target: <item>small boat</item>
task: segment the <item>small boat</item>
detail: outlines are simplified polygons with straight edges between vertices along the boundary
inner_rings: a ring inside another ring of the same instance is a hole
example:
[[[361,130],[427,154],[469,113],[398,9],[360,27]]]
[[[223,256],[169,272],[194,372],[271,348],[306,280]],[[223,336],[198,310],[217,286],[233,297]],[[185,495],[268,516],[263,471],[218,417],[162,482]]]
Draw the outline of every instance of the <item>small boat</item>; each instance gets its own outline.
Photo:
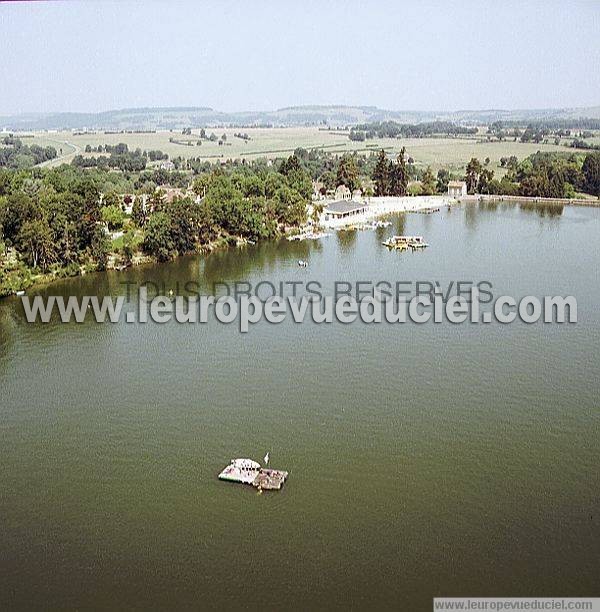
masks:
[[[298,260],[298,266],[301,267],[305,268],[308,267],[308,262],[304,260]]]

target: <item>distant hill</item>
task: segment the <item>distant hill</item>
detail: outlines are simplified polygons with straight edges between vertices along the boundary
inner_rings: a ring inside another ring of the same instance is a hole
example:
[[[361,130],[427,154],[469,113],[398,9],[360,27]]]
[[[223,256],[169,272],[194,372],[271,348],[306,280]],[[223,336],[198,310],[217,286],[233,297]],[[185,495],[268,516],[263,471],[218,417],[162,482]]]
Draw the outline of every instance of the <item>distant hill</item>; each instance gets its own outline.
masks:
[[[74,129],[147,130],[181,129],[185,127],[241,126],[289,126],[324,125],[339,127],[369,122],[391,120],[408,123],[416,123],[436,120],[453,122],[462,125],[481,125],[500,120],[525,122],[546,119],[600,118],[600,107],[526,110],[504,110],[500,109],[443,111],[395,111],[380,109],[373,106],[316,105],[283,108],[271,111],[246,111],[227,113],[204,107],[133,108],[94,113],[31,113],[0,117],[0,129],[19,130]]]

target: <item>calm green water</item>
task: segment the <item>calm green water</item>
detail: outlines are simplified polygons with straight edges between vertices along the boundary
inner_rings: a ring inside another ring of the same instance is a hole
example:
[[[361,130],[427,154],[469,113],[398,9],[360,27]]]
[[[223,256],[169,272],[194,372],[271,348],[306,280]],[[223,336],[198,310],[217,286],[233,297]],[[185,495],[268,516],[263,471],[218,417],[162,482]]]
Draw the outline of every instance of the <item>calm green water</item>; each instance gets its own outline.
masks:
[[[492,281],[496,295],[574,294],[580,304],[578,325],[373,325],[257,324],[244,336],[232,325],[25,324],[16,298],[0,302],[0,607],[11,609],[369,609],[430,610],[432,596],[599,595],[600,527],[600,309],[600,209],[568,208],[558,217],[509,206],[490,210],[471,206],[433,215],[397,217],[389,230],[339,234],[314,244],[275,243],[127,271],[68,280],[43,290],[42,294],[120,294],[123,280],[153,280],[170,288],[186,282],[316,280],[330,287],[335,280]],[[260,458],[269,450],[272,466],[291,471],[283,492],[259,495],[252,489],[220,482],[216,475],[233,456]],[[379,242],[398,230],[423,235],[432,246],[422,254],[389,253]],[[298,258],[309,259],[308,269],[297,268]]]

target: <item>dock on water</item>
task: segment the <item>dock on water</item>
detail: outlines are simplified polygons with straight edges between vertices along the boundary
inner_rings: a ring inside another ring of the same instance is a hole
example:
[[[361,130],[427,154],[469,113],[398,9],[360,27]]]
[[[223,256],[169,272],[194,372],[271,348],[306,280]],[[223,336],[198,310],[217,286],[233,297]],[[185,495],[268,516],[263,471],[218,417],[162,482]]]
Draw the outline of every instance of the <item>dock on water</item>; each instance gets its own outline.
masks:
[[[265,490],[280,490],[288,477],[288,472],[269,468],[263,468],[259,463],[249,459],[233,459],[231,463],[222,470],[218,477],[221,480],[252,485],[260,491]]]
[[[416,250],[425,248],[429,245],[424,240],[422,236],[404,236],[396,235],[389,238],[382,243],[386,247],[400,251],[404,251],[409,249]]]
[[[438,212],[440,212],[441,209],[438,207],[432,207],[428,208],[424,208],[411,211],[412,212],[420,214],[432,214]]]

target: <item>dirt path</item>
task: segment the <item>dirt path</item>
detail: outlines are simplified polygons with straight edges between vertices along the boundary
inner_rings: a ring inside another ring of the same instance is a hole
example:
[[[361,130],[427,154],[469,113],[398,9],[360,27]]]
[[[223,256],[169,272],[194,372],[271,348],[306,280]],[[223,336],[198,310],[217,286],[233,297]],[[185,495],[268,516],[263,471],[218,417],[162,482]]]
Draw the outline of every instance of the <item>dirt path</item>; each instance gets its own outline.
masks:
[[[81,148],[77,145],[70,143],[67,141],[60,141],[51,139],[47,139],[48,141],[56,144],[58,150],[66,145],[66,146],[71,148],[72,150],[57,157],[53,159],[45,161],[38,165],[38,167],[52,167],[63,163],[67,163],[71,161],[73,157],[74,157],[81,152]]]

